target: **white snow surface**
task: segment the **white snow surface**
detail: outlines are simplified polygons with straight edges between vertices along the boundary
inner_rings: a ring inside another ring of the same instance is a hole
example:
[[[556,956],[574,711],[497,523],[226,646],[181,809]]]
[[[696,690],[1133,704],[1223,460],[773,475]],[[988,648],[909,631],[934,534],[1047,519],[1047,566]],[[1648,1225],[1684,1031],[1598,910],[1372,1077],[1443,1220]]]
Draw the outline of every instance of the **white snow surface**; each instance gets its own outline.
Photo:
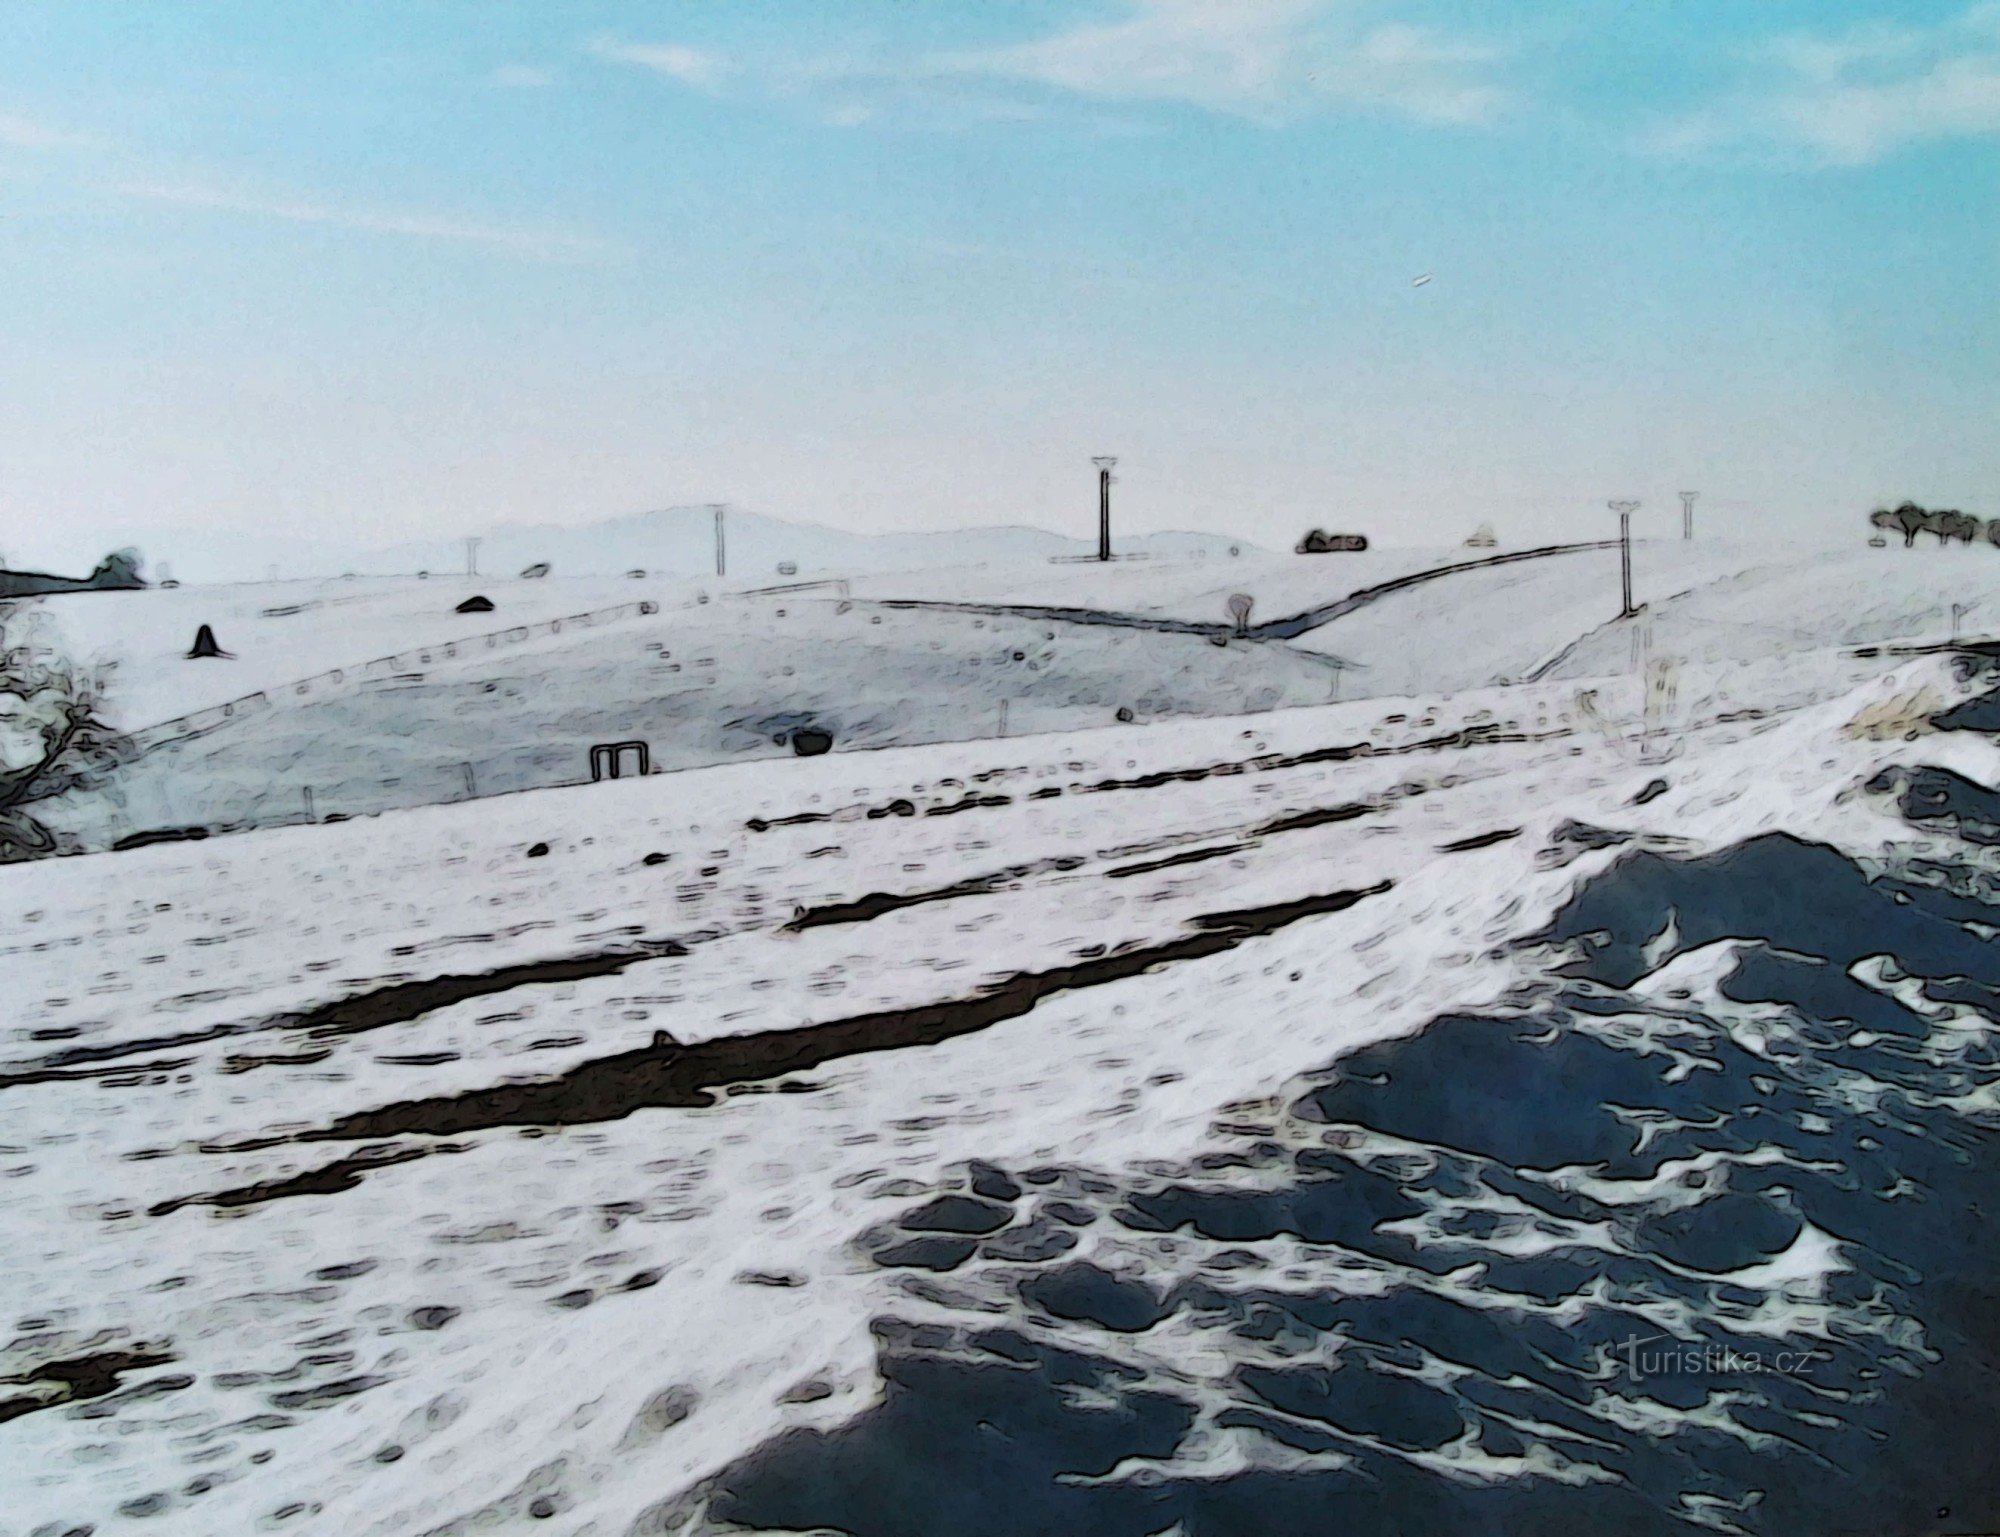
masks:
[[[1670,794],[1630,804],[1655,771],[1632,744],[1584,722],[1568,684],[1294,710],[1279,715],[761,762],[0,870],[8,1072],[31,1072],[53,1047],[130,1047],[128,1055],[8,1086],[0,1198],[12,1260],[0,1282],[5,1371],[90,1350],[149,1348],[171,1359],[100,1402],[13,1420],[0,1484],[0,1531],[406,1533],[515,1521],[530,1492],[555,1491],[569,1533],[613,1534],[786,1425],[840,1423],[876,1395],[868,1324],[897,1283],[848,1247],[859,1230],[975,1158],[1116,1168],[1200,1151],[1217,1117],[1265,1102],[1346,1049],[1500,997],[1513,976],[1493,947],[1534,929],[1608,852],[1558,865],[1532,858],[1567,816],[1715,846],[1776,826],[1865,849],[1883,834],[1878,810],[1841,794],[1891,752],[1842,731],[1865,701],[1953,680],[1941,661],[1898,663],[1830,702],[1812,669],[1766,693],[1764,719],[1680,723]],[[846,1056],[772,1083],[592,1124],[384,1137],[365,1146],[428,1156],[363,1172],[351,1188],[217,1207],[151,1208],[329,1166],[355,1142],[278,1140],[387,1103],[550,1075],[671,1033],[682,1042],[831,1022],[877,1009],[973,996],[986,981],[1187,933],[1189,918],[1387,883],[1391,889],[1222,953],[1041,1002],[1025,1015],[931,1046]],[[389,984],[631,946],[673,939],[687,948],[592,980],[523,986],[364,1030],[301,1032],[286,1016]],[[801,906],[944,887],[1002,871],[993,889],[799,933],[782,927]],[[1285,815],[1362,801],[1367,814],[1298,831],[1257,831]],[[1163,854],[1236,842],[1244,849],[1199,863],[1112,876]],[[1287,756],[1367,740],[1371,756],[1287,765]],[[1148,786],[1091,787],[1218,764],[1235,769]],[[1637,696],[1610,689],[1598,720],[1634,720]],[[1519,837],[1461,853],[1445,844],[1511,828]],[[1503,740],[1421,746],[1481,724]],[[897,798],[916,814],[867,816]]]
[[[1681,658],[1674,716],[1644,738],[1631,620],[1613,632],[1533,613],[1512,579],[1445,649],[1429,649],[1434,607],[1383,620],[1377,654],[1429,659],[1438,682],[1388,697],[1246,715],[740,763],[1,869],[0,1212],[11,1254],[0,1276],[0,1377],[97,1351],[157,1352],[107,1398],[12,1419],[0,1473],[0,1532],[397,1534],[508,1528],[532,1496],[558,1499],[564,1532],[610,1537],[786,1426],[841,1424],[878,1396],[869,1326],[902,1284],[852,1247],[860,1230],[950,1182],[970,1158],[1119,1170],[1200,1153],[1222,1120],[1267,1106],[1346,1050],[1500,998],[1517,979],[1503,945],[1534,931],[1612,851],[1542,859],[1564,820],[1614,825],[1699,850],[1781,827],[1866,855],[1897,831],[1853,788],[1902,749],[1845,729],[1868,704],[1962,687],[1942,658],[1851,655],[1865,641],[1938,638],[1947,591],[1916,573],[1973,572],[1979,556],[1866,557],[1706,581],[1649,609],[1654,644]],[[1345,911],[1304,919],[1225,952],[1046,998],[1021,1015],[932,1045],[858,1053],[604,1121],[291,1141],[386,1104],[547,1078],[670,1035],[686,1045],[973,997],[989,982],[1190,934],[1194,918],[1388,884]],[[368,1026],[302,1025],[303,1012],[394,985],[673,942],[611,974],[507,988]],[[136,595],[102,632],[140,675],[211,594]],[[176,1203],[325,1169],[361,1150],[383,1160],[330,1189],[220,1205]],[[347,656],[400,648],[452,590],[436,581],[356,601],[409,607]],[[801,908],[973,886],[861,921],[792,930]],[[332,666],[339,631],[312,622],[257,667]],[[218,636],[272,634],[321,610],[262,621],[249,588]],[[1551,655],[1583,638],[1545,682],[1478,686]],[[1992,747],[1955,740],[1948,761],[1990,783]],[[1352,804],[1361,814],[1284,831],[1274,821]],[[1366,742],[1366,753],[1292,760]]]

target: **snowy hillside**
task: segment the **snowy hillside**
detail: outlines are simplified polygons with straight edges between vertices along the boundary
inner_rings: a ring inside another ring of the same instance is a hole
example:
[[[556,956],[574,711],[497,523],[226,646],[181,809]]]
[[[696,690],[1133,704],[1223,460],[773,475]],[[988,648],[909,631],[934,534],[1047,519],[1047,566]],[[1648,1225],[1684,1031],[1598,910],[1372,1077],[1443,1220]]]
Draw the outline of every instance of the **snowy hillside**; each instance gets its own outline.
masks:
[[[1353,1531],[1910,1532],[2000,1524],[1988,1428],[2000,1405],[1988,1286],[2000,1244],[1980,1217],[1999,1133],[1996,674],[1989,654],[1949,646],[1950,605],[1979,562],[1856,560],[1698,581],[1613,630],[1578,594],[1563,630],[1541,612],[1564,588],[1474,583],[1445,607],[1363,607],[1318,638],[1383,611],[1372,657],[1431,661],[1442,683],[1330,704],[754,761],[0,869],[0,944],[11,1002],[0,1027],[0,1207],[15,1262],[0,1274],[0,1533],[565,1531],[1108,1534]],[[1151,675],[1203,697],[1319,664],[1299,650],[1079,626],[1056,643],[1067,678]],[[814,623],[901,633],[856,669],[894,679],[902,654],[1015,657],[993,615],[899,612],[823,595]],[[601,668],[636,698],[650,631],[529,643],[546,695],[516,702],[544,733]],[[704,642],[801,675],[832,630],[784,640],[797,599],[703,605]],[[1181,652],[1086,650],[1110,634]],[[1539,660],[1542,681],[1472,686]],[[420,685],[448,700],[454,658]]]
[[[48,604],[82,654],[110,663],[110,709],[145,745],[105,792],[45,806],[43,819],[87,848],[174,827],[241,828],[379,811],[587,781],[594,744],[640,740],[659,772],[789,753],[796,729],[826,730],[840,751],[1289,709],[1343,699],[1455,693],[1528,677],[1636,677],[1647,665],[1784,656],[1837,691],[1859,674],[1838,648],[1898,635],[1948,633],[1954,608],[1972,625],[1987,591],[1985,561],[1871,550],[1823,554],[1675,542],[1635,548],[1636,619],[1619,620],[1619,553],[1595,548],[1464,570],[1464,551],[996,566],[848,580],[767,584],[655,579],[364,579],[81,595]],[[1233,639],[1224,600],[1238,591],[1253,598],[1252,625],[1283,628],[1287,614],[1335,614],[1285,642],[1263,632]],[[210,623],[229,659],[189,659],[184,653],[198,624]],[[1765,681],[1744,673],[1743,702],[1753,706]],[[1370,594],[1433,568],[1436,579]],[[491,611],[457,613],[476,594]]]

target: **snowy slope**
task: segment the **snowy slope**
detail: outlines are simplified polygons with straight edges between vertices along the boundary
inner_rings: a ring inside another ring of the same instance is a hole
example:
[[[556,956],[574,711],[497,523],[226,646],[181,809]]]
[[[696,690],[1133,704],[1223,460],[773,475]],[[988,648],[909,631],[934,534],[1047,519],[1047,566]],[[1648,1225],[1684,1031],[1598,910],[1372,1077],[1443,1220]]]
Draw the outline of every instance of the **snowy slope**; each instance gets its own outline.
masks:
[[[121,726],[137,729],[335,668],[361,666],[372,657],[646,599],[668,604],[686,600],[682,590],[665,584],[624,581],[493,581],[461,577],[392,580],[256,583],[70,595],[43,601],[81,660],[112,665],[105,694]],[[208,623],[229,659],[188,660],[187,655],[199,626]],[[457,614],[456,605],[478,594],[494,603],[492,613]]]
[[[556,1516],[568,1532],[668,1531],[700,1510],[822,1515],[863,1489],[888,1367],[911,1384],[910,1341],[963,1352],[983,1317],[1089,1352],[1115,1337],[1128,1380],[1184,1397],[1221,1438],[1144,1434],[1117,1392],[1101,1403],[1179,1488],[1261,1468],[1333,1474],[1368,1445],[1306,1455],[1244,1421],[1218,1368],[1278,1361],[1153,1301],[1102,1336],[1130,1287],[1229,1286],[1236,1243],[1178,1245],[1102,1216],[1125,1182],[1245,1147],[1243,1128],[1282,1120],[1288,1081],[1453,1011],[1515,1004],[1524,972],[1494,946],[1535,932],[1620,854],[1577,822],[1685,852],[1791,826],[1867,851],[1896,833],[1880,802],[1849,792],[1904,749],[1843,732],[1865,703],[1964,688],[1943,661],[1882,662],[1855,695],[1800,709],[1821,685],[1774,689],[1763,720],[1702,721],[1694,678],[1669,769],[1597,726],[1632,722],[1637,696],[1612,684],[1584,717],[1569,686],[1292,711],[1279,716],[744,765],[119,855],[0,870],[0,931],[10,986],[4,1210],[16,1263],[0,1286],[12,1333],[0,1367],[47,1400],[66,1394],[40,1367],[130,1353],[107,1395],[22,1413],[0,1428],[0,1530],[461,1532]],[[1539,1432],[1534,1449],[1432,1457],[1436,1475],[1531,1488],[1589,1485],[1604,1448]],[[1261,1286],[1378,1296],[1394,1279],[1358,1254],[1281,1236]],[[1732,1284],[1822,1329],[1838,1250],[1806,1236],[1762,1279],[1744,1269]],[[961,1272],[957,1231],[1010,1213],[1038,1165],[1069,1195]],[[957,1008],[1020,976],[1074,979],[989,1020]],[[862,1460],[824,1487],[792,1452],[853,1446]],[[1991,781],[1994,750],[1963,738],[1930,754]],[[1607,1446],[1623,1414],[1684,1412],[1607,1400],[1591,1409]],[[1095,1529],[1142,1530],[1113,1483]],[[1541,1240],[1584,1254],[1613,1240],[1555,1227]],[[799,1427],[844,1428],[836,1440],[771,1440]],[[1365,1428],[1381,1447],[1409,1434],[1389,1419]]]

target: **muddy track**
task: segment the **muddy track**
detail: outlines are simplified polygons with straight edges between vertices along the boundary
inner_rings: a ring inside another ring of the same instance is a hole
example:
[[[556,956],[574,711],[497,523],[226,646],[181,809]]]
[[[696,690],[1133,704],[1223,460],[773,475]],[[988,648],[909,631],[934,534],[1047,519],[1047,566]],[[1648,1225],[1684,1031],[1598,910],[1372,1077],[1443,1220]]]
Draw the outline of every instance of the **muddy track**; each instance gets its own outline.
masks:
[[[401,1102],[341,1118],[325,1127],[251,1146],[332,1141],[390,1142],[323,1167],[281,1179],[161,1203],[152,1210],[159,1215],[188,1205],[241,1206],[292,1195],[336,1193],[354,1186],[368,1169],[424,1156],[431,1148],[394,1145],[393,1139],[411,1136],[454,1136],[509,1127],[560,1127],[619,1120],[648,1107],[694,1109],[712,1104],[715,1091],[807,1070],[844,1057],[937,1044],[1024,1015],[1045,998],[1114,983],[1161,967],[1215,955],[1309,918],[1336,913],[1392,888],[1387,880],[1370,887],[1344,890],[1273,905],[1202,915],[1189,921],[1193,932],[1173,941],[1130,949],[996,982],[971,996],[903,1009],[879,1011],[823,1024],[681,1045],[670,1040],[580,1065],[555,1078]]]
[[[1572,735],[1568,727],[1539,732],[1507,731],[1496,723],[1466,726],[1460,730],[1385,747],[1366,741],[1338,745],[1287,755],[1268,755],[1176,770],[1164,770],[1127,778],[1112,778],[1076,788],[1082,792],[1098,793],[1157,788],[1168,784],[1197,782],[1215,777],[1226,777],[1252,772],[1270,772],[1325,763],[1496,745],[1545,741]]]
[[[1166,869],[1208,861],[1255,849],[1258,845],[1253,842],[1240,842],[1223,845],[1190,849],[1153,859],[1115,867],[1105,871],[1106,879],[1129,878]]]
[[[167,1354],[136,1349],[100,1353],[45,1363],[26,1373],[0,1379],[0,1383],[18,1386],[42,1386],[44,1391],[0,1399],[0,1424],[36,1411],[109,1396],[127,1373],[169,1363],[173,1358]]]
[[[1067,787],[1047,786],[1033,791],[1027,798],[1036,802],[1076,794],[1143,790],[1252,773],[1264,773],[1333,762],[1556,740],[1575,734],[1567,726],[1540,731],[1508,730],[1496,723],[1484,723],[1405,743],[1382,746],[1365,740],[1285,755],[1274,754],[1076,784]],[[756,834],[789,826],[924,815],[946,815],[981,807],[1013,804],[1005,796],[971,797],[921,810],[907,797],[873,805],[856,804],[827,811],[802,812],[773,818],[753,817],[743,825]]]
[[[1522,829],[1517,828],[1495,830],[1447,842],[1439,846],[1439,852],[1452,853],[1476,850],[1520,837]]]
[[[442,1007],[531,985],[547,985],[611,975],[644,961],[687,955],[687,947],[676,941],[654,941],[619,949],[516,964],[481,973],[455,974],[392,984],[344,997],[305,1011],[130,1042],[75,1047],[52,1053],[39,1065],[0,1077],[0,1087],[90,1076],[94,1073],[62,1071],[84,1064],[109,1063],[161,1049],[192,1046],[240,1035],[277,1030],[300,1033],[314,1039],[349,1035],[407,1022]],[[248,1067],[298,1058],[272,1057],[232,1059]],[[187,1065],[180,1061],[156,1064],[161,1069]],[[149,1064],[134,1064],[128,1071],[143,1071]]]
[[[430,1153],[459,1150],[448,1145],[436,1147],[369,1147],[334,1163],[291,1176],[228,1189],[216,1193],[175,1198],[148,1207],[148,1216],[163,1216],[187,1206],[204,1205],[226,1209],[297,1196],[336,1194],[358,1186],[368,1171],[420,1159]]]
[[[1067,856],[1026,863],[965,880],[948,886],[909,893],[875,892],[853,900],[800,908],[782,930],[793,933],[830,925],[864,922],[910,907],[971,896],[994,894],[1012,883],[1041,874],[1067,872],[1081,867],[1085,862],[1081,856]]]

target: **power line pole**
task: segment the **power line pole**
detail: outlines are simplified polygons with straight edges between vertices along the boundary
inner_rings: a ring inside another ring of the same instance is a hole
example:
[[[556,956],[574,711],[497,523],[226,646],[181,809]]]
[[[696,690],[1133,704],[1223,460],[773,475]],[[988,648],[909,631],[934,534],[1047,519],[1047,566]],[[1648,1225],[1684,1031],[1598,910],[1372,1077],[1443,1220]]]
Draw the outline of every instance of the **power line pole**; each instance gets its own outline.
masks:
[[[482,540],[478,537],[468,537],[464,540],[466,548],[466,574],[470,577],[477,577],[477,553]]]
[[[1683,541],[1691,541],[1693,524],[1693,507],[1699,493],[1695,491],[1683,491],[1679,493],[1683,507]]]
[[[1097,456],[1092,459],[1099,472],[1100,504],[1098,560],[1105,561],[1111,560],[1110,509],[1110,488],[1112,481],[1112,470],[1117,461],[1115,456]]]
[[[1620,516],[1620,532],[1622,595],[1621,619],[1633,615],[1630,540],[1630,526],[1631,514],[1641,503],[1637,500],[1611,500],[1607,505]]]
[[[715,568],[717,577],[724,577],[726,570],[725,531],[725,522],[726,504],[711,504],[714,518]]]

